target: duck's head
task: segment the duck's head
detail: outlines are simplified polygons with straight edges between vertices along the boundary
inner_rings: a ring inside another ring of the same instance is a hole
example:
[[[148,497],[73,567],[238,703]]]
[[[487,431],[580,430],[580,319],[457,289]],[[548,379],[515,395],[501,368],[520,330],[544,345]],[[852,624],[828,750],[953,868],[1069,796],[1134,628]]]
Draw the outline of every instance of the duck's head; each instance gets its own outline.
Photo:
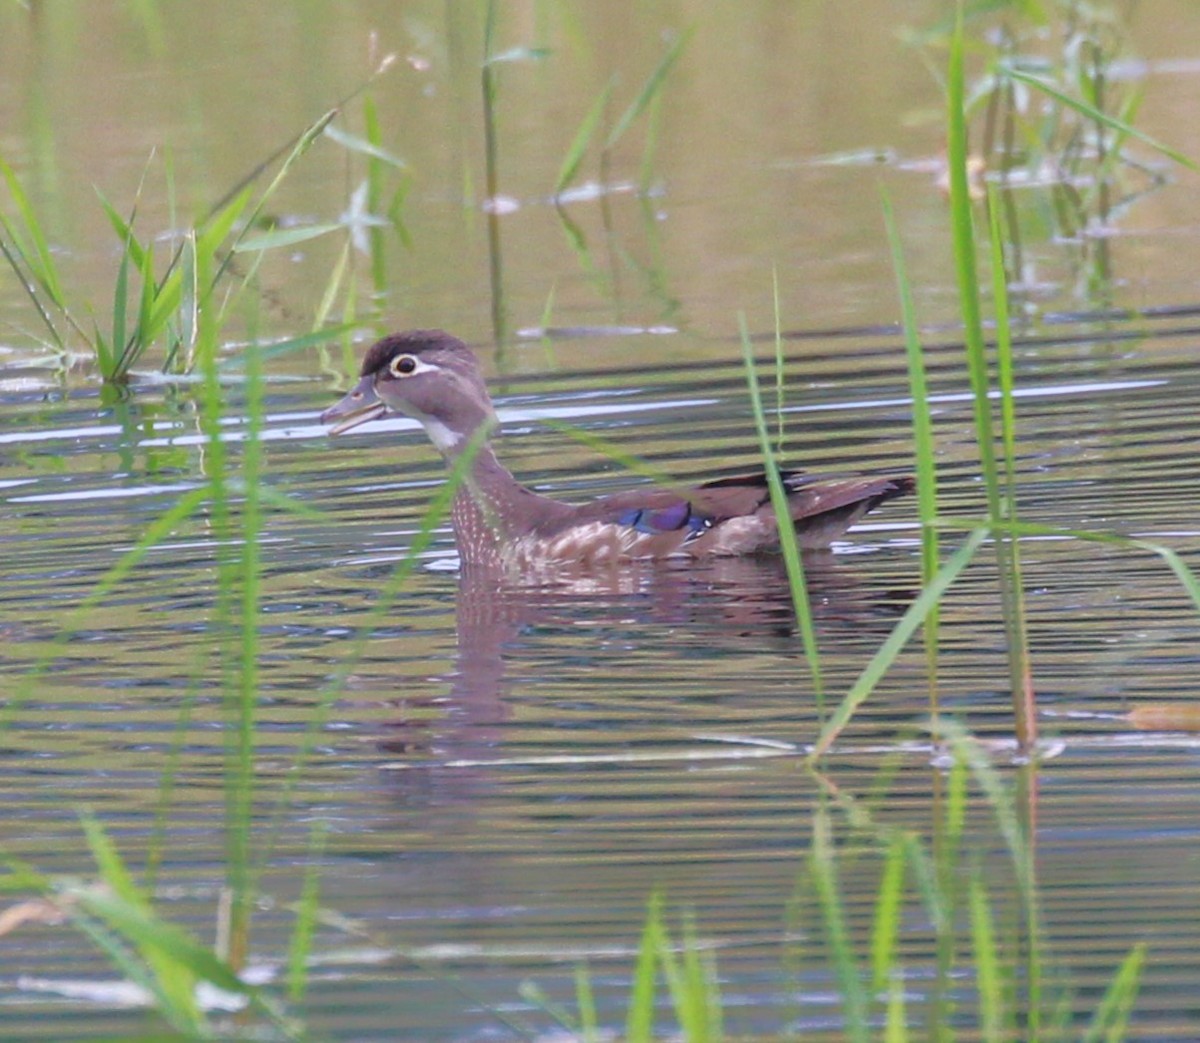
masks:
[[[496,425],[495,413],[475,355],[463,342],[442,330],[416,330],[388,335],[373,345],[363,359],[359,382],[344,398],[321,415],[321,422],[335,424],[331,433],[338,434],[390,412],[402,413],[420,421],[436,447],[446,456],[461,450],[482,426],[489,430]]]

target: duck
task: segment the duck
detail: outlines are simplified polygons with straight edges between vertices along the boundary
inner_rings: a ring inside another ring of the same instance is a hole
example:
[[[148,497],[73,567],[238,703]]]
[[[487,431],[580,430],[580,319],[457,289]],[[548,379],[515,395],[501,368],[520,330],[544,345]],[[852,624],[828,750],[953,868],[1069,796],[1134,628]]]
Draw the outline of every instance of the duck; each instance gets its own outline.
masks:
[[[403,414],[418,421],[453,473],[462,475],[451,505],[451,521],[461,566],[519,570],[559,564],[590,568],[646,560],[700,561],[719,557],[776,553],[781,549],[779,531],[765,471],[712,479],[691,487],[651,484],[573,504],[539,494],[520,483],[498,458],[492,441],[499,423],[478,357],[462,340],[440,329],[419,329],[390,334],[375,342],[364,355],[356,386],[319,417],[336,436],[384,415]],[[914,489],[911,475],[820,476],[779,469],[797,542],[802,550],[826,549],[869,511]]]

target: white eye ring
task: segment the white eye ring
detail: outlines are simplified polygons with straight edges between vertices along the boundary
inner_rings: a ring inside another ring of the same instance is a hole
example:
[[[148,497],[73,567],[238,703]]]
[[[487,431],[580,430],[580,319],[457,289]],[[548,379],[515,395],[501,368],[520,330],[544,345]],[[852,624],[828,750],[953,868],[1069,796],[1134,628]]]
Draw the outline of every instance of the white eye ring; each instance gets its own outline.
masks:
[[[389,371],[394,376],[404,378],[420,371],[422,367],[420,361],[414,355],[404,354],[396,357],[389,363]]]

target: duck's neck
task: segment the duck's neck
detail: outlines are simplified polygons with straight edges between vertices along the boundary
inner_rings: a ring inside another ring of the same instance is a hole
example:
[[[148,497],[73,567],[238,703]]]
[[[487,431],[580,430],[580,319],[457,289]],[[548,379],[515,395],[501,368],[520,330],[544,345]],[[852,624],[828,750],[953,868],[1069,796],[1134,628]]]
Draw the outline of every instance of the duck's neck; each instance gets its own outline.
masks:
[[[467,564],[491,564],[500,562],[502,544],[513,538],[514,508],[522,488],[511,473],[499,462],[490,444],[486,442],[477,449],[462,471],[460,458],[447,454],[447,463],[453,473],[457,469],[461,477],[453,499],[451,517],[457,546],[462,561]]]
[[[451,506],[451,518],[460,557],[465,565],[499,565],[504,559],[504,548],[531,531],[545,510],[553,510],[560,505],[525,489],[498,459],[490,442],[472,444],[472,440],[464,439],[451,444],[439,445],[449,469],[462,475]]]
[[[464,565],[500,566],[506,561],[506,553],[541,525],[558,520],[571,509],[568,505],[541,496],[524,487],[497,458],[490,439],[497,427],[495,414],[489,406],[476,416],[462,417],[452,427],[431,416],[420,418],[431,440],[443,456],[450,471],[460,477],[451,508],[451,520],[460,557]]]

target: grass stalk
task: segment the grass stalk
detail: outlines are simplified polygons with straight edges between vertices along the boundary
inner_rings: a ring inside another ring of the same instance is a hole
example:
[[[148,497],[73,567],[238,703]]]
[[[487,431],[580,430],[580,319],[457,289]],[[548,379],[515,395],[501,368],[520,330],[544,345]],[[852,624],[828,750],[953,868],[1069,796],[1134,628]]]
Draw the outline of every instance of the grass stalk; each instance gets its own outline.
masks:
[[[809,867],[823,916],[831,958],[840,989],[846,1038],[853,1043],[867,1043],[870,1039],[867,995],[849,937],[840,892],[830,820],[827,811],[822,808],[814,812],[812,845],[809,858]]]
[[[218,366],[218,315],[211,301],[198,302],[197,353],[202,381],[200,392],[200,428],[205,437],[202,463],[211,486],[210,517],[216,544],[216,593],[213,609],[214,632],[223,693],[224,731],[226,747],[224,765],[226,875],[232,898],[227,933],[231,944],[225,956],[236,969],[242,966],[248,951],[248,935],[251,910],[248,847],[249,822],[248,787],[243,780],[248,768],[246,727],[241,715],[242,687],[237,671],[243,655],[239,633],[239,564],[233,515],[229,450],[222,436],[223,401]],[[218,262],[211,249],[196,249],[196,274],[200,286],[212,285],[214,269]]]
[[[785,419],[784,415],[785,395],[785,365],[782,330],[780,290],[777,264],[772,266],[772,296],[774,323],[774,355],[776,434],[775,452],[782,458],[785,445]]]
[[[902,317],[911,400],[918,512],[921,529],[921,573],[923,586],[929,585],[941,566],[937,525],[937,485],[936,454],[925,364],[914,300],[891,199],[885,190],[882,194],[884,221],[891,253]],[[938,645],[940,606],[935,604],[926,619],[923,628],[931,714],[936,717],[938,710]]]
[[[896,836],[892,840],[885,858],[884,868],[875,904],[875,912],[871,942],[872,986],[875,992],[884,991],[895,975],[898,934],[901,918],[900,911],[904,888],[905,868],[908,857],[908,845],[903,836]]]
[[[663,89],[669,73],[690,39],[694,29],[689,29],[679,34],[664,54],[633,100],[618,119],[605,140],[603,148],[604,153],[609,154],[633,124],[651,104]]]
[[[308,852],[308,864],[305,871],[301,895],[296,910],[296,919],[289,948],[287,982],[289,1000],[294,1004],[303,1000],[307,987],[308,963],[319,912],[320,876],[320,860],[325,850],[328,828],[326,824],[318,820],[314,823],[311,831]]]
[[[589,108],[575,134],[561,163],[554,190],[555,197],[560,195],[569,185],[576,175],[586,155],[588,148],[603,117],[615,86],[615,78],[610,78]]]
[[[576,968],[575,979],[576,1005],[579,1013],[579,1036],[583,1043],[599,1043],[600,1037],[598,1014],[589,972],[586,964],[581,964]]]
[[[883,1039],[885,1043],[907,1043],[909,1038],[907,1025],[903,978],[895,974],[888,983],[886,1016]]]
[[[780,538],[780,546],[788,577],[794,610],[818,706],[823,706],[824,692],[819,649],[801,553],[791,517],[789,504],[772,448],[759,382],[755,357],[744,313],[738,315],[746,382],[773,509]]]
[[[634,970],[630,999],[626,1020],[624,1039],[629,1043],[652,1043],[654,1036],[655,982],[658,953],[662,949],[661,897],[656,891],[650,897]]]
[[[964,544],[942,565],[934,579],[910,605],[887,638],[873,656],[823,728],[810,755],[810,761],[823,756],[852,717],[857,708],[867,698],[934,607],[952,584],[970,563],[992,531],[987,525],[975,527]]]
[[[484,25],[483,58],[481,65],[481,86],[484,141],[485,179],[487,202],[487,220],[491,314],[494,340],[500,353],[504,352],[508,344],[508,322],[506,300],[504,290],[504,270],[500,218],[495,205],[499,191],[499,153],[496,105],[498,88],[495,47],[495,38],[498,7],[497,0],[486,0]]]
[[[980,1036],[984,1043],[1001,1043],[1012,1038],[1005,1027],[1003,990],[994,924],[986,890],[981,879],[975,874],[969,884],[969,908],[974,957],[974,971],[979,1012]]]
[[[231,788],[231,815],[225,826],[230,833],[230,879],[235,902],[233,927],[241,930],[247,948],[254,887],[250,874],[252,853],[251,846],[254,781],[255,713],[258,693],[260,570],[259,543],[262,521],[259,494],[262,459],[260,436],[263,424],[263,377],[257,352],[250,349],[245,381],[247,421],[241,456],[240,492],[241,496],[240,521],[235,537],[238,549],[234,565],[237,571],[235,582],[241,600],[238,606],[237,685],[231,691],[227,723],[234,740],[233,755],[227,769],[226,784]],[[231,933],[237,945],[238,930]]]
[[[947,157],[950,186],[952,236],[968,369],[973,399],[976,436],[990,522],[994,525],[1005,518],[1000,488],[1000,471],[996,455],[986,343],[984,336],[980,285],[976,261],[976,231],[968,178],[968,145],[965,107],[963,5],[958,2],[947,77]],[[1037,738],[1037,720],[1032,703],[1032,687],[1029,680],[1025,635],[1020,607],[1019,577],[1014,573],[1012,544],[1002,537],[994,543],[1008,643],[1008,663],[1015,732],[1023,749],[1031,750]]]
[[[1119,1043],[1127,1038],[1130,1016],[1138,994],[1147,952],[1146,943],[1138,943],[1131,951],[1122,963],[1094,1015],[1082,1039],[1082,1043]]]

